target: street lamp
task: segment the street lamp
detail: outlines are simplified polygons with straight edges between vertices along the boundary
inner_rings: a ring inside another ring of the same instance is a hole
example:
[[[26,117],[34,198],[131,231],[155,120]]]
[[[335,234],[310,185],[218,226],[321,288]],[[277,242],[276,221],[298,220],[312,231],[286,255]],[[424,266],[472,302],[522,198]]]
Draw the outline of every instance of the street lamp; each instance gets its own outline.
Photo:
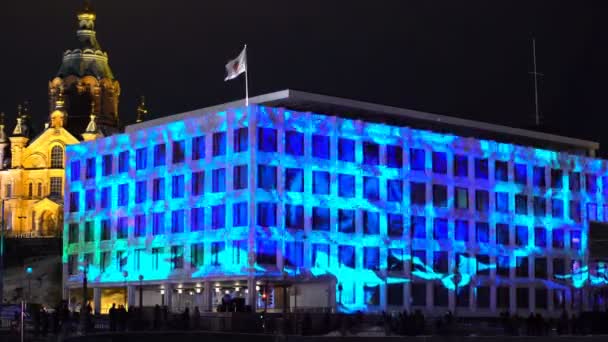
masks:
[[[33,271],[32,267],[26,267],[26,276],[28,283],[28,288],[27,301],[30,302],[31,302],[31,276],[33,272]]]

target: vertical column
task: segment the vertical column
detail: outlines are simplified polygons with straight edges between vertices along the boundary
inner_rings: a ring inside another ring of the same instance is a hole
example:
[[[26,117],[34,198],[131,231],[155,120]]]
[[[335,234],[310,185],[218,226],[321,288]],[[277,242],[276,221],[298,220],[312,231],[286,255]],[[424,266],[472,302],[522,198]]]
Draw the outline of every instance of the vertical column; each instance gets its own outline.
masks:
[[[93,298],[94,314],[98,316],[101,312],[101,305],[102,289],[96,286],[93,290]]]
[[[336,302],[337,304],[336,295],[336,279],[332,279],[328,284],[328,290],[327,288],[328,294],[328,306],[331,310],[333,312],[337,311],[336,310]]]
[[[256,306],[257,304],[257,294],[255,278],[251,276],[247,280],[247,284],[248,292],[247,296],[248,300],[248,305],[252,306],[251,307],[252,312],[256,312],[257,308]]]
[[[172,312],[173,286],[173,285],[169,283],[165,283],[164,285],[165,297],[165,305],[168,309],[169,312]]]
[[[137,295],[136,286],[134,285],[128,285],[127,288],[127,303],[129,310],[135,307],[136,303],[137,298],[136,300]]]
[[[211,312],[212,310],[212,298],[213,292],[214,290],[211,282],[207,280],[204,284],[203,291],[203,303],[204,311]]]

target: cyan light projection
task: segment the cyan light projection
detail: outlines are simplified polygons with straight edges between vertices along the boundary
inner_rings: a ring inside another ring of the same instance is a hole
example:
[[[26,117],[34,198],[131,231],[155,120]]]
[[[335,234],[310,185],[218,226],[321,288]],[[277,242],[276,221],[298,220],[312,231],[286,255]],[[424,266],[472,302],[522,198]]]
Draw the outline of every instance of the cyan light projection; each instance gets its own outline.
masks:
[[[300,280],[336,279],[336,300],[343,311],[409,306],[407,284],[433,282],[452,292],[470,291],[473,300],[479,286],[529,287],[566,290],[606,284],[604,266],[590,273],[586,255],[588,220],[604,221],[608,214],[608,180],[605,161],[564,153],[369,122],[260,106],[215,112],[196,111],[156,126],[153,122],[128,127],[126,133],[68,147],[64,242],[64,258],[69,286],[79,286],[82,265],[87,264],[90,283],[114,287],[143,275],[146,282],[196,283],[205,280],[254,278],[273,281],[286,276]]]

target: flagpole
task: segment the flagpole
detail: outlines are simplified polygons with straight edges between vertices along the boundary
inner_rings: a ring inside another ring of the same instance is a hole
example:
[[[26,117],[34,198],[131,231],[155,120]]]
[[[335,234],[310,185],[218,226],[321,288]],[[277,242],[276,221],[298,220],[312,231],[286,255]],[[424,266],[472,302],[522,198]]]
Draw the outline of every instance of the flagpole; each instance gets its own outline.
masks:
[[[246,107],[250,106],[249,105],[249,100],[248,81],[248,70],[247,51],[247,44],[244,45],[245,55],[245,84],[246,102]]]

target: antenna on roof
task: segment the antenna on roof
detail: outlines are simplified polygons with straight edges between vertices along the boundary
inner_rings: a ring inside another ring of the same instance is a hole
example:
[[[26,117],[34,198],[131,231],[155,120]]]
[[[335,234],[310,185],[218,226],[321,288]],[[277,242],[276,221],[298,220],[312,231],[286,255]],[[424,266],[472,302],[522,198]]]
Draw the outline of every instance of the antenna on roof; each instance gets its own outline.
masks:
[[[538,84],[538,80],[539,76],[545,76],[541,73],[537,73],[537,69],[536,46],[535,39],[533,36],[532,41],[533,63],[533,72],[529,72],[534,76],[534,84],[535,106],[535,125],[539,127],[541,123],[541,119],[539,107]]]

